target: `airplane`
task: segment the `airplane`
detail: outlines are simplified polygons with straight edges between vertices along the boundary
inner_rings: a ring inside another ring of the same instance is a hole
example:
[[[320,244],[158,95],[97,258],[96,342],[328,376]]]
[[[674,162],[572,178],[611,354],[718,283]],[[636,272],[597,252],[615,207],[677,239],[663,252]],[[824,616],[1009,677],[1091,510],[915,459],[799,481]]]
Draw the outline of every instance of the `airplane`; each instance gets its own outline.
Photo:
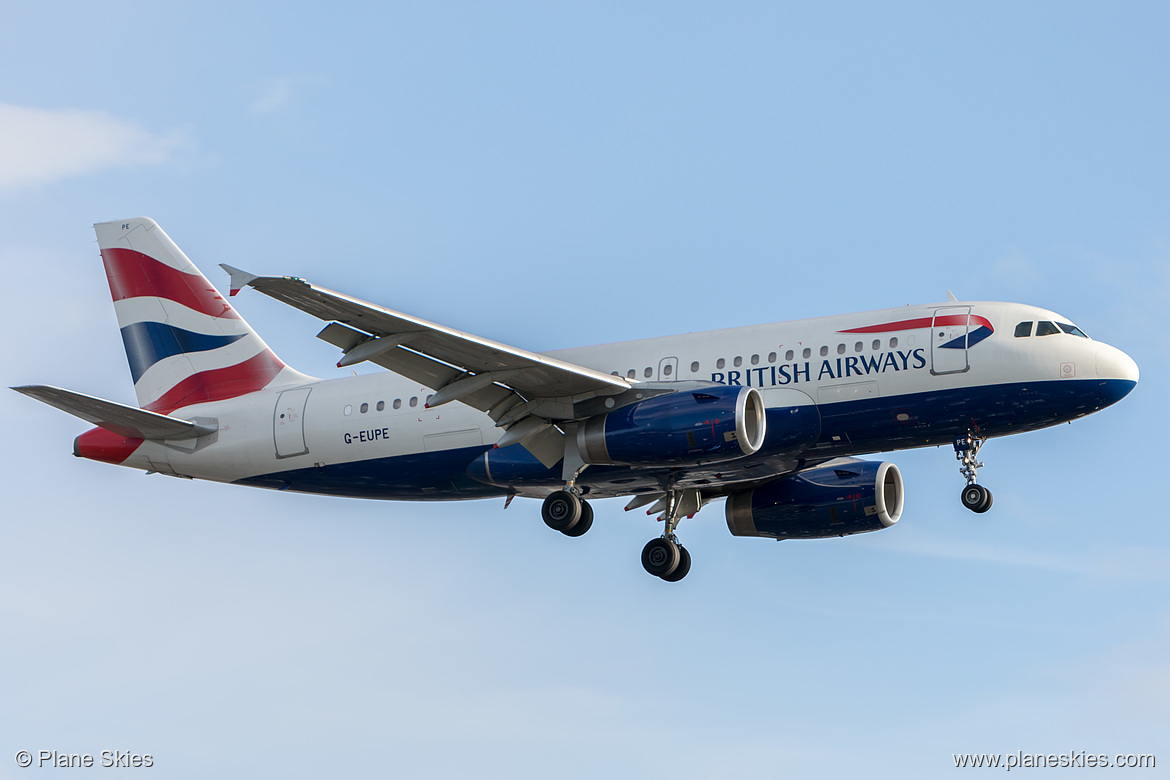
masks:
[[[137,408],[44,384],[11,388],[98,426],[75,438],[73,455],[154,473],[280,490],[374,499],[443,500],[528,497],[541,499],[544,524],[569,537],[582,536],[593,524],[592,498],[631,497],[626,510],[648,507],[665,529],[642,549],[642,567],[665,582],[678,582],[690,571],[692,558],[675,533],[681,521],[721,498],[732,535],[780,540],[833,537],[880,530],[898,523],[906,502],[902,476],[894,463],[860,460],[858,455],[950,444],[961,467],[961,504],[977,514],[990,510],[993,495],[977,481],[980,449],[987,440],[1072,421],[1116,403],[1135,388],[1140,374],[1136,363],[1118,348],[1093,340],[1064,316],[1034,306],[999,302],[946,302],[537,353],[473,335],[287,276],[260,276],[227,265],[231,297],[249,287],[327,322],[317,336],[341,350],[338,368],[370,362],[388,371],[318,380],[285,364],[152,219],[135,218],[94,225],[137,397]]]

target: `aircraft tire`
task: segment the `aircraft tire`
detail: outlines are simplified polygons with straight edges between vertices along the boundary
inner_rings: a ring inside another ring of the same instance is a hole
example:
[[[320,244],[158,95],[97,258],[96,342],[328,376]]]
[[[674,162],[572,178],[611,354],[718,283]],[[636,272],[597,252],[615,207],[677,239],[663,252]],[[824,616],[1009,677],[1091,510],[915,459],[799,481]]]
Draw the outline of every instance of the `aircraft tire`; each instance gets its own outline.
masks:
[[[558,531],[565,532],[573,528],[578,523],[582,516],[582,500],[575,495],[567,491],[562,490],[554,492],[546,497],[542,506],[542,518],[547,526]]]
[[[982,513],[986,512],[991,508],[993,501],[993,497],[990,491],[981,485],[973,484],[965,487],[961,494],[961,501],[964,506],[975,513]]]
[[[594,513],[590,504],[586,500],[581,500],[581,516],[573,526],[562,531],[563,534],[570,537],[578,537],[583,535],[591,528],[594,517]]]
[[[679,562],[675,569],[669,574],[661,576],[661,579],[668,582],[676,582],[682,579],[688,574],[691,567],[691,556],[684,546],[678,545],[679,557]]]
[[[644,569],[651,575],[664,578],[674,572],[679,565],[681,558],[678,545],[668,539],[660,537],[652,540],[644,547],[641,558]]]

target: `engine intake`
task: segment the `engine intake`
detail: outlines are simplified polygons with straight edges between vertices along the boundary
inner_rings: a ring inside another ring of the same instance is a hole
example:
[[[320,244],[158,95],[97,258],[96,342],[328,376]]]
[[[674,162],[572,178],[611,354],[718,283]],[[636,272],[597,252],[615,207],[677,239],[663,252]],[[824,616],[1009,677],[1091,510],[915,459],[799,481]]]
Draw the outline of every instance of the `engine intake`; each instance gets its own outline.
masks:
[[[701,390],[685,391],[650,398],[589,419],[578,428],[578,447],[587,464],[650,466],[719,462],[751,455],[759,450],[764,441],[766,418],[762,397],[757,389],[737,386],[712,386]]]
[[[904,503],[904,488],[900,472],[894,464],[887,462],[851,461],[800,472],[753,489],[730,495],[726,502],[726,516],[729,529],[733,535],[762,537],[779,539],[833,537],[878,530],[895,524],[901,516]]]

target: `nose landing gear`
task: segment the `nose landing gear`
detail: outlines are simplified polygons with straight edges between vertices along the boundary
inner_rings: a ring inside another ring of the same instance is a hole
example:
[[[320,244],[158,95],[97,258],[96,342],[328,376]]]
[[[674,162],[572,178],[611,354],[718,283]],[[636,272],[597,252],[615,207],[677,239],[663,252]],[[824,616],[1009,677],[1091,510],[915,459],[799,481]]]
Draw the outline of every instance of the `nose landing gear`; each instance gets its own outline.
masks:
[[[955,437],[953,444],[957,459],[961,462],[959,472],[966,478],[967,482],[961,493],[961,501],[963,506],[976,513],[985,513],[991,508],[993,501],[992,493],[985,487],[976,483],[978,469],[985,465],[977,460],[978,453],[985,440],[975,432],[970,431],[964,436]]]

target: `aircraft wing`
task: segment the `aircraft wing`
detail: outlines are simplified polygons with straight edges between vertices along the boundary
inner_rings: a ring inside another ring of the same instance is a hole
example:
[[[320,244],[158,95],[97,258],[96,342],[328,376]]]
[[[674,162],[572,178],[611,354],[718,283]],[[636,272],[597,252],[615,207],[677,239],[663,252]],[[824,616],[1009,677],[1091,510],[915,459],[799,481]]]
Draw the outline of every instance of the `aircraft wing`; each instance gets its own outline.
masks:
[[[90,423],[125,437],[158,440],[178,440],[195,438],[215,430],[189,421],[51,386],[31,385],[10,388],[80,418]]]
[[[245,285],[330,323],[318,336],[346,352],[338,366],[351,365],[368,360],[437,390],[429,406],[459,400],[489,414],[499,426],[508,428],[507,443],[524,440],[547,429],[528,417],[548,423],[572,420],[578,416],[573,405],[601,396],[617,395],[632,388],[631,383],[620,377],[483,338],[317,286],[296,277],[260,277],[223,264],[231,276],[231,296]]]

